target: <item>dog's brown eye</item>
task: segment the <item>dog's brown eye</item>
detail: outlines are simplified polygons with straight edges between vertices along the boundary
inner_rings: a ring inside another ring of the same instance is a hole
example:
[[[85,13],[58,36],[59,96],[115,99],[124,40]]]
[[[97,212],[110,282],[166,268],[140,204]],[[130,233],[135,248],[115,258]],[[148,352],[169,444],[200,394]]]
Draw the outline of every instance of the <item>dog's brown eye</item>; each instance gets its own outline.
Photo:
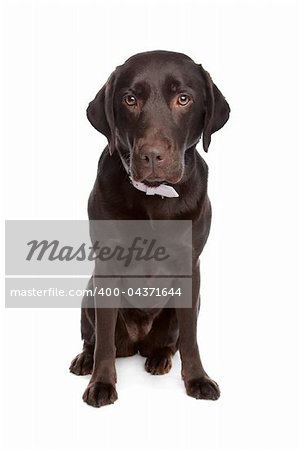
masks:
[[[135,96],[133,95],[128,95],[124,97],[124,99],[125,103],[129,106],[136,106],[137,104],[137,100]]]
[[[182,94],[178,96],[178,100],[177,100],[179,105],[181,106],[185,106],[189,103],[191,99],[188,95],[184,94]]]

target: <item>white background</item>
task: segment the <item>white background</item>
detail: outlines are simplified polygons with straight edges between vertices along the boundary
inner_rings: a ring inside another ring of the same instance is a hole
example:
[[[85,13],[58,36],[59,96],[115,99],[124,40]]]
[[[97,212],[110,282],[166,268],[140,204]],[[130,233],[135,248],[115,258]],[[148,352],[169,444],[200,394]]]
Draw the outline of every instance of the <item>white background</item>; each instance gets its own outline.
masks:
[[[2,310],[4,340],[2,364],[4,403],[5,449],[166,449],[289,450],[297,448],[298,362],[297,301],[298,163],[298,13],[295,1],[203,1],[153,0],[149,1],[9,0],[2,2],[2,111],[4,163],[4,203],[6,219],[85,219],[88,194],[94,182],[98,157],[106,141],[86,120],[85,108],[115,67],[138,51],[162,49],[184,52],[206,68],[229,101],[232,111],[229,123],[212,138],[209,154],[204,156],[210,168],[209,190],[214,212],[212,231],[202,259],[202,308],[199,321],[199,339],[203,361],[207,371],[220,385],[223,394],[218,402],[197,401],[186,396],[180,376],[179,356],[175,357],[173,370],[162,378],[146,374],[140,355],[117,361],[119,399],[114,406],[93,409],[82,402],[81,397],[90,377],[79,378],[68,373],[69,362],[80,351],[79,310]]]

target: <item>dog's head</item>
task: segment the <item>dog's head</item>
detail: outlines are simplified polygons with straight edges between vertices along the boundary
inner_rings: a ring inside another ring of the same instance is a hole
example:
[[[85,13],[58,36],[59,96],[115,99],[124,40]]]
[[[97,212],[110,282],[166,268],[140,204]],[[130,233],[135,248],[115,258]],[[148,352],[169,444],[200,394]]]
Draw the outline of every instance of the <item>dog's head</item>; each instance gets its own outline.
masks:
[[[136,181],[142,181],[150,185],[156,185],[166,181],[173,184],[181,180],[184,173],[185,152],[196,145],[202,136],[203,140],[203,148],[207,152],[211,139],[211,135],[225,124],[229,117],[230,108],[227,102],[206,71],[184,54],[164,51],[155,51],[138,54],[132,57],[116,69],[88,107],[87,116],[92,125],[107,137],[111,155],[116,148],[128,162],[132,178]]]

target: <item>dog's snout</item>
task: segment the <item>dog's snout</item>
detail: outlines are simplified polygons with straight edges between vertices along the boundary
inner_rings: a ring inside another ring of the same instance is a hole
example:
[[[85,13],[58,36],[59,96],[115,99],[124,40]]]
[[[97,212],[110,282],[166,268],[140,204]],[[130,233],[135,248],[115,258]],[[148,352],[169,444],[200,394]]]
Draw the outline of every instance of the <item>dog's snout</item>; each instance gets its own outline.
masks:
[[[157,146],[153,146],[145,145],[140,149],[139,156],[143,165],[147,166],[154,165],[152,166],[158,165],[164,161],[165,157],[165,150]]]
[[[183,165],[181,161],[179,153],[176,149],[171,139],[163,135],[159,139],[141,138],[137,141],[134,150],[131,161],[131,172],[135,181],[139,181],[146,180],[150,182],[156,182],[166,180],[170,182],[180,179],[182,175]]]

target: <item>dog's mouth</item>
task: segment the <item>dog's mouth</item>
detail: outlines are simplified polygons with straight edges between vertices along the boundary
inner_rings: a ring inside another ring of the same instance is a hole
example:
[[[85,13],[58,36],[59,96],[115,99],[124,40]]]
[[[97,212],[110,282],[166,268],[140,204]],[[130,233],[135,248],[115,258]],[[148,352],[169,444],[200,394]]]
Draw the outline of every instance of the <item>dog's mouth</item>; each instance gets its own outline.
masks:
[[[133,180],[137,182],[141,182],[150,187],[157,187],[162,184],[165,184],[174,185],[180,182],[182,178],[183,174],[178,174],[170,176],[165,176],[165,175],[160,177],[155,174],[152,173],[144,177],[145,176],[138,175],[132,171],[131,170],[131,175]]]
[[[146,185],[152,187],[156,187],[162,184],[164,184],[168,182],[164,179],[144,179],[143,182]]]
[[[180,182],[182,178],[183,175],[178,175],[176,176],[172,176],[160,178],[154,177],[156,178],[147,177],[141,181],[148,186],[152,187],[156,187],[162,184],[174,185]]]

